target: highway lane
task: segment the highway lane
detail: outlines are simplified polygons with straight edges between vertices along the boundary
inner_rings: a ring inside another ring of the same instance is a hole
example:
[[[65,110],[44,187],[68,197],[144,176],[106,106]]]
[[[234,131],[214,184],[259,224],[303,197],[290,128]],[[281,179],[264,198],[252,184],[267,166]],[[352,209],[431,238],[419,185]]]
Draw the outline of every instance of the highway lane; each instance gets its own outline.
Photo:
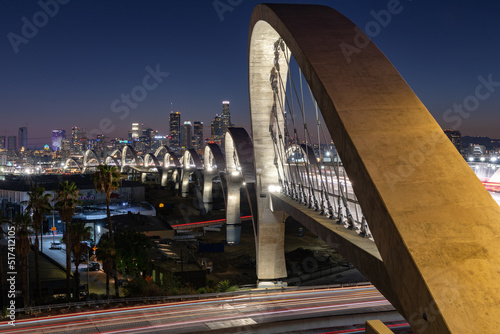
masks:
[[[142,306],[83,312],[32,319],[18,320],[15,327],[10,326],[5,322],[0,322],[0,333],[151,333],[156,332],[181,333],[218,331],[225,332],[239,332],[264,324],[291,321],[307,318],[331,317],[370,313],[392,313],[395,321],[401,319],[392,306],[373,286],[347,288],[278,292],[272,292],[260,295],[247,295]]]

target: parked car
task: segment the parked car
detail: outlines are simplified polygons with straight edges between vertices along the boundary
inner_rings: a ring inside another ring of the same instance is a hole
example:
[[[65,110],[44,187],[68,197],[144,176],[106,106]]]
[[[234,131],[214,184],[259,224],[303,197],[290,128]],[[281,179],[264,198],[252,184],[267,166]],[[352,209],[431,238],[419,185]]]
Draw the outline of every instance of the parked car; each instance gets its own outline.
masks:
[[[79,262],[81,263],[85,263],[87,260],[86,254],[82,254]],[[75,262],[75,259],[73,255],[72,256],[72,261]]]
[[[58,250],[62,249],[62,246],[60,242],[51,242],[50,250],[51,249],[60,249]]]
[[[100,269],[100,264],[97,262],[90,262],[88,268],[89,271],[99,271]]]

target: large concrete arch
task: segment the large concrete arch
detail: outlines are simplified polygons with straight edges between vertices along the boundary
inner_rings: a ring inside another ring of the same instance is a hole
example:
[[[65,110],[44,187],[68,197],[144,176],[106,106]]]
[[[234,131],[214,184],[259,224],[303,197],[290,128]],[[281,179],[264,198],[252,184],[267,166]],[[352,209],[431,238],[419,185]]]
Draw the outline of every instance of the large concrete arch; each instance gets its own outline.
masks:
[[[141,182],[145,183],[147,179],[147,175],[150,168],[156,168],[157,172],[161,175],[163,171],[161,165],[159,161],[155,155],[151,153],[147,153],[144,155],[143,162],[143,166],[144,172],[141,173]]]
[[[240,127],[229,127],[224,137],[225,145],[226,169],[227,197],[226,195],[226,239],[228,244],[239,244],[241,231],[241,220],[240,195],[242,187],[248,185],[250,188],[255,182],[255,171],[253,161],[253,147],[251,139],[245,129]],[[255,199],[255,193],[251,191],[251,196]],[[255,243],[258,244],[258,238]]]
[[[218,177],[222,180],[225,180],[225,178],[220,178],[221,175],[225,174],[226,163],[225,162],[225,158],[220,148],[217,144],[213,143],[209,143],[205,146],[204,155],[204,172],[203,195],[203,201],[206,211],[209,212],[212,210],[213,200],[213,182],[214,178]],[[221,184],[224,198],[226,201],[224,190],[226,184]]]
[[[167,185],[168,179],[168,175],[170,174],[172,175],[172,179],[176,184],[176,190],[178,187],[179,179],[178,175],[179,175],[178,169],[181,168],[181,164],[179,160],[173,151],[166,145],[162,145],[156,150],[154,154],[157,158],[163,154],[163,159],[159,159],[162,164],[163,162],[163,170],[161,182],[162,187]]]
[[[105,159],[105,164],[107,165],[111,165],[111,163],[114,163],[114,167],[115,166],[120,169],[121,165],[119,160],[112,155],[111,156],[107,156]]]
[[[118,149],[115,149],[111,154],[110,156],[118,159],[120,158],[121,159],[122,152]]]
[[[89,166],[89,162],[93,160],[96,160],[98,166],[101,162],[99,157],[95,151],[90,149],[86,151],[85,151],[83,159],[83,168],[82,173],[85,173]]]
[[[137,153],[134,148],[130,145],[125,145],[122,150],[121,155],[121,168],[120,172],[124,172],[125,166],[127,166],[126,160],[127,156],[127,151],[130,151],[131,154],[136,167],[138,167],[140,166],[140,162]]]
[[[199,181],[201,177],[201,173],[197,173],[198,171],[203,170],[203,164],[196,150],[192,149],[189,149],[184,152],[182,159],[183,163],[181,182],[181,191],[182,197],[187,197],[189,192],[189,178],[192,173],[196,173]]]
[[[72,161],[81,173],[82,172],[82,168],[81,167],[75,159],[70,157],[71,158],[67,158],[65,162],[65,165],[67,168]]]
[[[273,99],[269,78],[274,65],[273,44],[281,37],[297,61],[312,91],[350,179],[383,261],[384,268],[373,268],[353,256],[355,250],[349,249],[343,251],[376,284],[384,284],[372,274],[378,272],[382,277],[385,269],[394,295],[390,296],[415,331],[429,333],[482,333],[497,332],[500,325],[500,282],[497,277],[500,266],[500,245],[496,239],[500,232],[500,209],[442,131],[440,127],[414,93],[383,54],[360,29],[338,12],[328,7],[307,5],[257,5],[251,17],[249,47],[249,76],[251,113],[258,187],[263,189],[259,199],[259,219],[267,214],[266,202],[260,199],[268,195],[267,186],[273,183],[271,140],[268,128]]]

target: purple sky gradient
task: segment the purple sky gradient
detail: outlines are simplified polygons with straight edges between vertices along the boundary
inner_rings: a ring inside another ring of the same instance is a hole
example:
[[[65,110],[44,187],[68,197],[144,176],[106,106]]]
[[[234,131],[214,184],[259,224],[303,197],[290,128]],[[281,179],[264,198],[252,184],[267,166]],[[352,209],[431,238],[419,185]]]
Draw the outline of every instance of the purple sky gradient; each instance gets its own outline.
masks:
[[[247,54],[249,17],[258,1],[244,0],[220,17],[210,0],[137,1],[60,0],[58,12],[41,24],[36,33],[23,44],[17,45],[17,53],[11,41],[13,34],[22,36],[23,18],[33,23],[33,18],[44,19],[38,13],[43,9],[37,1],[3,1],[0,5],[0,31],[3,37],[0,47],[0,116],[0,135],[17,135],[18,128],[28,124],[29,145],[40,147],[50,142],[50,130],[61,128],[69,132],[73,125],[91,130],[107,129],[109,137],[125,137],[133,122],[142,122],[164,134],[168,134],[168,116],[171,108],[182,113],[182,121],[203,121],[207,130],[214,115],[222,112],[222,100],[230,100],[233,124],[244,126],[249,125]],[[469,113],[458,122],[447,110],[475,95],[481,77],[500,83],[500,22],[500,4],[493,2],[481,5],[468,1],[401,0],[401,12],[391,17],[391,21],[372,39],[387,56],[440,124],[446,128],[457,128],[464,135],[484,135],[500,139],[500,84]],[[373,13],[387,8],[388,1],[331,1],[302,1],[324,4],[339,10],[361,28],[374,19]],[[126,114],[123,103],[111,105],[124,94],[144,92],[148,94]],[[145,76],[157,66],[169,75],[161,78],[161,83],[148,78],[146,85],[151,89],[143,90]],[[48,4],[57,0],[40,0]],[[300,3],[288,0],[275,2]]]

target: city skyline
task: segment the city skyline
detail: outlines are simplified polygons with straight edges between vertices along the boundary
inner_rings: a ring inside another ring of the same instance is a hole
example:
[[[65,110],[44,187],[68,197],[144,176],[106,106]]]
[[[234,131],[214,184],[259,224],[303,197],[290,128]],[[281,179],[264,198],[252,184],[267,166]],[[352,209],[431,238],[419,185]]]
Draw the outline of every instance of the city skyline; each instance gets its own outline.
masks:
[[[247,55],[248,22],[252,9],[259,1],[247,1],[234,5],[219,1],[227,7],[216,7],[213,2],[186,3],[179,1],[164,2],[152,1],[147,5],[137,2],[72,2],[45,0],[39,2],[29,2],[2,4],[0,28],[5,37],[0,47],[5,56],[0,68],[3,74],[0,85],[4,94],[0,113],[4,116],[0,135],[17,136],[19,128],[27,125],[29,146],[42,146],[49,143],[52,129],[70,130],[75,125],[95,135],[103,132],[108,138],[125,137],[131,123],[140,122],[168,134],[170,108],[185,115],[182,121],[202,121],[208,126],[215,114],[221,114],[220,101],[231,100],[233,124],[241,126],[249,126]],[[388,18],[383,15],[389,6],[387,2],[369,1],[362,3],[335,1],[314,1],[337,9],[359,26],[371,30],[370,37],[386,55],[444,129],[460,130],[463,135],[482,135],[500,139],[498,108],[500,104],[500,73],[496,60],[500,55],[500,48],[490,38],[500,33],[496,18],[500,12],[499,4],[480,7],[464,2],[398,1],[398,10]],[[302,1],[275,1],[297,3]]]

